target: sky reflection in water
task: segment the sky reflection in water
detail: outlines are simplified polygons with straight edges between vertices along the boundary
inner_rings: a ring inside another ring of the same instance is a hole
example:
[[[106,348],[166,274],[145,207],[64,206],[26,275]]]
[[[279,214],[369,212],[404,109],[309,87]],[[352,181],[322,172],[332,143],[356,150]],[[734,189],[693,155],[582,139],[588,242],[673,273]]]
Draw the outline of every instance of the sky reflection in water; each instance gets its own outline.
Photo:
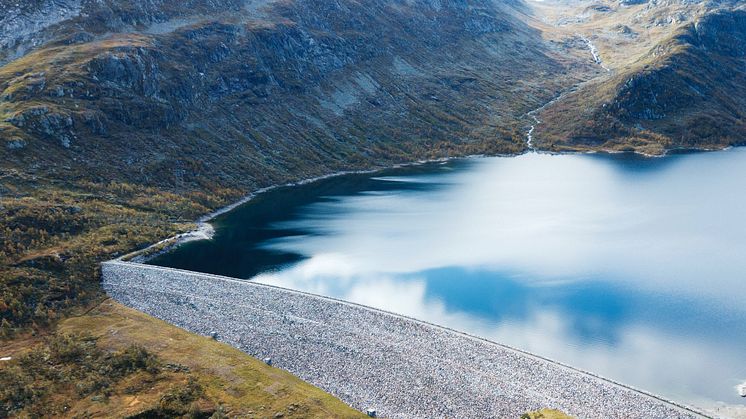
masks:
[[[280,189],[218,220],[216,240],[190,244],[154,262],[159,264],[234,276],[341,298],[430,321],[505,343],[688,403],[710,406],[715,401],[744,405],[733,387],[746,378],[746,365],[741,356],[746,345],[746,239],[746,194],[746,150],[738,149],[729,152],[679,155],[660,159],[645,159],[633,156],[526,155],[512,158],[485,158],[397,170],[375,175],[353,175],[291,189]]]

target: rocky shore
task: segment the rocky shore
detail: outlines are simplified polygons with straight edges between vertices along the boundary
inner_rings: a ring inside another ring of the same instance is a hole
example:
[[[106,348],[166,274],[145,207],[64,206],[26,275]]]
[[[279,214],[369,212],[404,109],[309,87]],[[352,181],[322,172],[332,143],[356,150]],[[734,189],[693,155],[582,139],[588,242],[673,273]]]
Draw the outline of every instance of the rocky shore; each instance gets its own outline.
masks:
[[[380,417],[401,418],[441,417],[460,418],[489,417],[518,417],[524,412],[546,407],[556,408],[579,418],[684,418],[699,417],[695,412],[638,391],[508,347],[426,323],[350,303],[245,281],[160,267],[114,261],[103,264],[104,289],[117,301],[196,333],[213,336],[258,358],[271,358],[272,363],[333,394],[359,410],[375,409]]]

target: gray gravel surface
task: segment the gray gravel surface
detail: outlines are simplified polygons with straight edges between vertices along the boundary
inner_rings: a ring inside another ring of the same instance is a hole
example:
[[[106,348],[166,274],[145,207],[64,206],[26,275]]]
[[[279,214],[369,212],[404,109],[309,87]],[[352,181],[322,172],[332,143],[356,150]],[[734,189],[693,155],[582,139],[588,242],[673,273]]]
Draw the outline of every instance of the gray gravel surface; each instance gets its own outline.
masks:
[[[699,417],[695,413],[652,396],[568,367],[498,344],[430,324],[350,303],[245,281],[165,268],[116,261],[103,264],[104,288],[115,300],[193,332],[205,335],[217,334],[218,339],[261,359],[271,357],[272,363],[329,392],[359,410],[375,408],[380,417],[403,418],[488,418],[517,418],[524,412],[546,407],[556,408],[580,418],[680,418]]]

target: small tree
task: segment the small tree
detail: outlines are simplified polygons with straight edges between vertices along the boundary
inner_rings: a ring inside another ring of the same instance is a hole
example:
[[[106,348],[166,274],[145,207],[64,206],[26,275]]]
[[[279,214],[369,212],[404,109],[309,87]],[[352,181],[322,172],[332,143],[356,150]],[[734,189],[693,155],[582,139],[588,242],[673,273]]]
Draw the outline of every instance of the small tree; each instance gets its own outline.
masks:
[[[7,319],[3,318],[1,322],[0,323],[0,338],[7,339],[13,337],[14,333],[14,330],[12,326],[8,321]]]

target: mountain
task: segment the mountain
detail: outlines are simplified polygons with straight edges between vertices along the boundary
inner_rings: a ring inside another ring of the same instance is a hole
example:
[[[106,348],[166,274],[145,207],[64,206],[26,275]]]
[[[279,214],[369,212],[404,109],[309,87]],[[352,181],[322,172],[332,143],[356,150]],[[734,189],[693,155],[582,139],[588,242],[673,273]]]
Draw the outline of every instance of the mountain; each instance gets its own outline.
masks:
[[[525,148],[520,116],[577,80],[584,67],[576,68],[578,51],[547,47],[539,30],[527,25],[529,8],[520,2],[468,1],[309,1],[247,2],[232,0],[179,2],[71,1],[38,2],[35,7],[15,12],[26,23],[2,24],[7,59],[15,58],[0,69],[0,136],[3,140],[2,159],[15,162],[14,168],[45,176],[81,178],[96,182],[122,181],[184,189],[203,189],[208,182],[248,189],[293,177],[306,177],[342,169],[452,155],[521,152]]]
[[[650,17],[650,4],[646,5],[638,19],[649,28],[664,24],[671,28],[654,45],[639,56],[616,68],[607,76],[590,81],[542,110],[539,117],[542,121],[536,132],[539,146],[551,150],[601,150],[636,151],[651,154],[659,154],[672,149],[717,149],[746,142],[746,48],[746,10],[737,3],[725,2],[713,4],[696,4],[695,12],[672,14],[677,18],[661,18],[659,13]],[[686,3],[670,2],[682,8]]]

